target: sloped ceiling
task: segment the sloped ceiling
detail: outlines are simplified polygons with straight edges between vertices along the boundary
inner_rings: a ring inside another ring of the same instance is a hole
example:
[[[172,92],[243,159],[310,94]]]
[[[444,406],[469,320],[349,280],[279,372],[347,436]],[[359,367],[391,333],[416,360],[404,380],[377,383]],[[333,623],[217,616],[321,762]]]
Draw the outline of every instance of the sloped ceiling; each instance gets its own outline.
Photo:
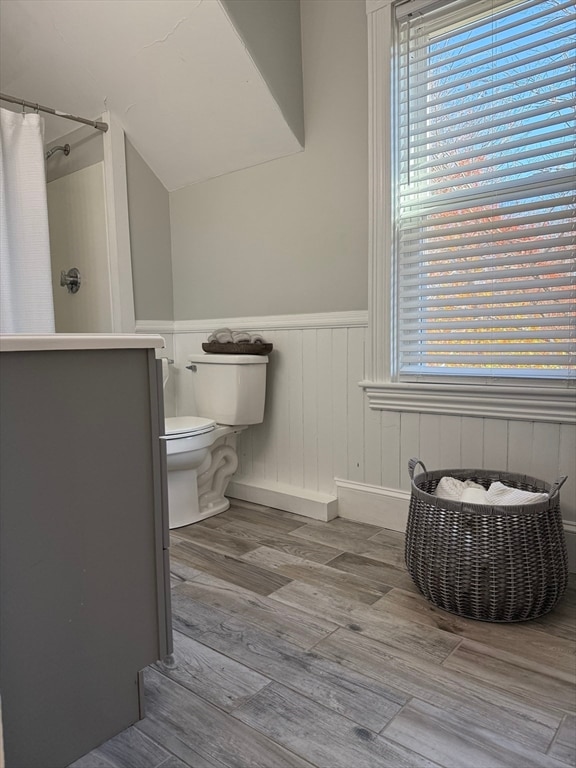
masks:
[[[106,109],[116,115],[136,149],[169,191],[296,152],[302,149],[244,43],[219,0],[0,0],[0,87],[5,93],[95,120]],[[77,124],[46,115],[46,138],[48,142],[76,128]]]

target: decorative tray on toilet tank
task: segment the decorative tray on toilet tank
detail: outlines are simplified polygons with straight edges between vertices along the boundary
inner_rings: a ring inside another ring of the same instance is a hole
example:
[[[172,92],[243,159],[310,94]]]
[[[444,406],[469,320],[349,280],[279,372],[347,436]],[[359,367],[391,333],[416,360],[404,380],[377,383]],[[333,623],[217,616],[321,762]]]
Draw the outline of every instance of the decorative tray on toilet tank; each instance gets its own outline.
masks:
[[[206,342],[202,343],[203,352],[217,354],[239,354],[262,355],[267,355],[273,350],[273,343],[252,343],[245,342],[237,343],[229,342],[223,343],[215,342]]]

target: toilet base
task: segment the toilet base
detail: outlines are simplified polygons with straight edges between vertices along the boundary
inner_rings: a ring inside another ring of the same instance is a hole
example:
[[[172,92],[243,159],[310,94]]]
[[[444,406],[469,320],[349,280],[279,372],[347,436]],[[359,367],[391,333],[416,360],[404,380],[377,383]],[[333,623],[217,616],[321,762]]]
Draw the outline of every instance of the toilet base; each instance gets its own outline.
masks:
[[[186,526],[223,512],[229,508],[230,502],[224,495],[230,480],[238,465],[236,446],[237,437],[246,427],[233,427],[218,425],[215,431],[215,440],[208,450],[208,454],[198,469],[182,471],[168,471],[169,518],[170,529]]]
[[[197,479],[197,470],[190,469],[186,470],[168,471],[168,496],[169,528],[173,529],[186,526],[200,519],[198,500]]]

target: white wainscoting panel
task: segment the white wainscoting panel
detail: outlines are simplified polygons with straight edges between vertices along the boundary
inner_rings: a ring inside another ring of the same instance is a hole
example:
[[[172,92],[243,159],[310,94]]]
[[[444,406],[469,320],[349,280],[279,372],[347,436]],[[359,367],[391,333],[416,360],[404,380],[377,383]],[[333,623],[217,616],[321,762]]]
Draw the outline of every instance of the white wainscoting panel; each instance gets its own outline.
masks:
[[[421,458],[429,469],[461,467],[493,468],[529,474],[551,482],[564,473],[569,477],[561,492],[563,517],[576,525],[576,427],[572,425],[464,416],[371,410],[358,383],[363,380],[367,328],[360,313],[280,317],[276,328],[273,317],[261,318],[261,328],[254,319],[201,321],[197,332],[192,321],[174,325],[173,351],[176,362],[172,374],[177,414],[195,413],[190,374],[185,368],[188,354],[200,351],[209,329],[227,324],[260,332],[275,345],[268,364],[267,399],[264,424],[252,426],[239,439],[240,464],[234,483],[270,489],[275,486],[314,493],[343,498],[342,512],[349,516],[353,497],[358,506],[355,519],[362,519],[362,485],[371,487],[367,492],[372,498],[374,487],[385,492],[377,497],[386,502],[386,490],[409,492],[408,460],[415,456]],[[393,496],[393,506],[383,504],[381,517],[376,516],[373,497],[365,521],[391,527],[397,524],[402,497]],[[154,323],[143,323],[140,329],[152,332]]]
[[[176,415],[176,396],[175,375],[176,365],[174,349],[174,340],[172,332],[168,333],[164,331],[158,331],[165,341],[165,348],[156,350],[156,358],[167,358],[175,362],[168,366],[169,376],[164,388],[164,407],[165,417],[171,417]]]
[[[136,326],[136,333],[157,333],[163,337],[165,344],[165,348],[156,350],[156,357],[174,360],[174,363],[169,366],[169,377],[164,389],[164,409],[165,417],[171,417],[176,415],[176,387],[177,365],[175,359],[174,345],[173,322],[163,321],[139,321]]]

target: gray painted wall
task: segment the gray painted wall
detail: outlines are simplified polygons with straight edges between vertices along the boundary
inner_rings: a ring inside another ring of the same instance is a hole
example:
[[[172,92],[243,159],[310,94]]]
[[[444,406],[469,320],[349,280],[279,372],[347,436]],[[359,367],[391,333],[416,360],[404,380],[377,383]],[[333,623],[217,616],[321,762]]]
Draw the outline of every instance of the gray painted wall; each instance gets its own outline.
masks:
[[[169,202],[168,193],[160,181],[126,138],[126,159],[128,202],[130,229],[130,238],[136,320],[172,320],[174,316]]]
[[[221,0],[227,13],[243,40],[248,50],[292,130],[302,145],[304,145],[304,122],[302,88],[302,71],[300,17],[300,0]]]
[[[88,126],[83,126],[46,145],[46,151],[55,146],[64,146],[67,142],[72,149],[67,157],[63,152],[56,152],[46,162],[46,171],[47,183],[102,161],[104,157],[102,133]]]
[[[368,194],[367,134],[368,130],[367,86],[367,41],[365,3],[354,0],[303,0],[301,7],[306,143],[305,152],[197,184],[170,194],[174,288],[174,316],[175,320],[365,309],[367,305]],[[137,316],[144,319],[144,307],[137,288],[138,305]]]

